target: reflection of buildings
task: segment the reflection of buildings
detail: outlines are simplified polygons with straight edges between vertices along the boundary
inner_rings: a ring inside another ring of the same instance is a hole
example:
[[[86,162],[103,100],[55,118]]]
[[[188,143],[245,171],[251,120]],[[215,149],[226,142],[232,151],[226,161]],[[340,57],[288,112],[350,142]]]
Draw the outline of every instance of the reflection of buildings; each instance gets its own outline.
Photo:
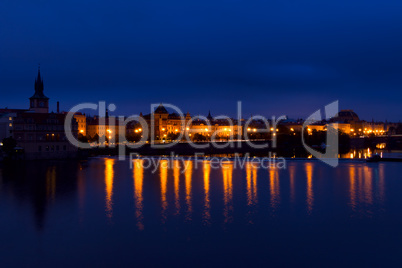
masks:
[[[176,159],[173,163],[173,167],[174,185],[175,203],[176,212],[175,213],[177,216],[180,212],[180,162],[177,160]]]
[[[28,110],[24,109],[0,109],[0,140],[10,137],[16,140],[17,146],[24,150],[25,159],[40,159],[63,158],[75,157],[77,153],[77,148],[69,143],[64,133],[64,128],[65,114],[59,113],[59,107],[56,114],[53,112],[49,113],[49,98],[44,95],[44,89],[43,80],[38,69],[38,75],[35,81],[35,90],[34,94],[30,99],[30,106]],[[73,135],[77,136],[77,124],[73,121]]]
[[[278,170],[274,168],[270,168],[269,171],[269,178],[270,190],[271,206],[274,210],[278,208],[279,207],[280,199],[280,194],[279,175]]]
[[[139,230],[143,230],[144,229],[143,220],[143,179],[144,173],[143,175],[144,170],[143,165],[143,161],[144,160],[136,159],[133,166],[134,168],[134,194],[135,204],[136,214],[137,226]]]
[[[376,202],[381,205],[384,201],[385,191],[385,182],[384,165],[368,166],[366,165],[354,164],[349,167],[349,190],[350,206],[353,211],[363,212],[365,214],[370,214],[372,213],[371,209],[374,202]]]
[[[46,224],[46,215],[50,207],[55,204],[58,199],[63,200],[65,202],[71,199],[74,203],[77,197],[76,193],[78,185],[78,181],[79,163],[71,161],[59,161],[52,163],[40,161],[41,162],[27,162],[22,165],[19,163],[3,165],[0,170],[1,177],[0,186],[2,196],[10,196],[14,199],[18,200],[20,204],[27,204],[32,207],[34,219],[34,224],[38,230],[43,230]],[[29,218],[31,211],[28,210],[29,215],[25,218]],[[24,209],[19,213],[25,213]]]
[[[224,193],[224,214],[225,222],[227,222],[231,221],[232,217],[233,206],[232,202],[233,196],[233,183],[232,179],[233,171],[233,163],[231,162],[224,162],[226,163],[222,163],[222,169]]]
[[[187,220],[191,220],[192,210],[192,173],[193,165],[192,161],[185,161],[184,165],[185,167],[184,176],[185,174],[185,188],[186,196],[185,196],[187,208],[186,218]]]
[[[105,189],[106,197],[105,195],[106,209],[106,215],[110,218],[112,218],[113,212],[113,206],[112,208],[113,202],[113,191],[114,171],[114,159],[106,159],[105,162],[105,175],[104,173],[105,181]]]
[[[163,221],[167,220],[166,219],[166,211],[168,206],[167,197],[167,191],[168,171],[168,160],[162,160],[160,163],[160,179],[161,197],[161,201],[162,213],[161,211]]]
[[[307,162],[306,165],[307,186],[306,193],[307,191],[307,209],[308,213],[311,213],[313,208],[314,199],[313,184],[313,165],[311,162]]]
[[[204,173],[204,211],[203,216],[205,221],[206,220],[209,224],[210,216],[210,171],[211,167],[209,162],[208,161],[204,161],[203,167]]]
[[[290,184],[290,195],[292,203],[294,200],[295,202],[295,177],[296,169],[295,165],[289,165],[288,168],[289,172]]]
[[[249,206],[254,205],[257,203],[257,172],[258,168],[255,163],[250,162],[246,162],[246,170],[247,190],[247,196],[248,204]]]

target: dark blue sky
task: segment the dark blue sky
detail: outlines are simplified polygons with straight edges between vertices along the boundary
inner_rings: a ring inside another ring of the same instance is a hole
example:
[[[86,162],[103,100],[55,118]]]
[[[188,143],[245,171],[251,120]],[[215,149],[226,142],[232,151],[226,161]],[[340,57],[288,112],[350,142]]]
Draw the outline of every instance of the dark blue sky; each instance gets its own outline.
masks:
[[[117,105],[116,114],[131,114],[149,111],[149,104],[163,102],[172,103],[193,114],[207,114],[210,109],[213,115],[224,114],[235,115],[236,101],[242,100],[244,114],[280,115],[286,114],[292,117],[304,117],[334,100],[340,100],[340,107],[354,109],[362,119],[402,121],[402,1],[361,1],[339,0],[335,1],[257,0],[215,0],[191,1],[187,0],[93,1],[1,0],[0,5],[0,86],[1,92],[0,107],[28,108],[28,99],[33,93],[33,86],[39,62],[44,77],[45,93],[51,100],[51,109],[55,110],[57,99],[64,110],[80,102],[110,101]]]

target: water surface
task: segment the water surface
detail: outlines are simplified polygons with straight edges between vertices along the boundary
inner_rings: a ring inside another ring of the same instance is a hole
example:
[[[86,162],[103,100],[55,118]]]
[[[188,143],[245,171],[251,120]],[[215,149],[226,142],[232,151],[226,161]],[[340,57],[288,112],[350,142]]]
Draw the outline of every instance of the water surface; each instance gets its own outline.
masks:
[[[200,266],[211,265],[216,266],[243,265],[328,267],[351,266],[397,266],[402,264],[402,183],[401,179],[402,167],[401,163],[368,163],[351,160],[342,161],[336,169],[316,161],[288,160],[286,169],[265,169],[248,163],[242,169],[227,160],[220,169],[213,169],[208,161],[172,161],[148,168],[143,168],[144,160],[120,161],[114,158],[95,158],[85,162],[34,162],[0,167],[0,261],[3,265],[26,266],[54,265],[60,267],[92,265],[101,266]]]

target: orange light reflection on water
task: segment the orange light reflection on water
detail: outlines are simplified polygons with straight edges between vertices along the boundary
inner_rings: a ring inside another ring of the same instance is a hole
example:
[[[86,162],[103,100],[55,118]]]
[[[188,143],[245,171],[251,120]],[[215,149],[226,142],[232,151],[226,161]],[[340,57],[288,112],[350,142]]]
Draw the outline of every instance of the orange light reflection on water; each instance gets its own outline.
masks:
[[[162,220],[165,221],[166,219],[166,210],[168,205],[167,200],[166,194],[167,192],[167,186],[168,166],[168,160],[161,160],[160,165],[160,179],[161,197],[161,201],[162,213],[161,211],[162,216]]]
[[[224,195],[224,216],[225,222],[227,222],[231,221],[231,213],[233,209],[232,201],[233,195],[232,172],[233,174],[233,163],[231,162],[223,162],[222,164],[222,168]]]
[[[175,213],[177,216],[180,212],[180,162],[177,160],[176,159],[173,163],[173,167],[174,185],[175,205],[176,212]]]
[[[306,167],[307,185],[307,209],[308,213],[311,213],[313,208],[314,199],[313,186],[313,164],[311,163],[306,163]]]
[[[112,207],[113,203],[112,199],[113,195],[113,190],[114,170],[113,168],[115,159],[106,159],[105,162],[105,189],[106,195],[105,199],[106,205],[106,214],[108,218],[112,218],[113,213],[113,209]]]
[[[135,213],[137,221],[137,226],[139,230],[143,230],[144,229],[143,220],[143,171],[143,160],[139,159],[135,159],[137,160],[134,160],[134,171],[133,175],[134,183],[134,193],[135,205],[136,213]]]
[[[187,209],[186,218],[187,220],[191,220],[192,210],[192,173],[193,165],[192,161],[186,161],[184,162],[185,170],[185,183],[186,197],[186,201]]]
[[[203,162],[204,180],[204,211],[203,215],[204,219],[209,224],[210,216],[210,171],[211,167],[209,161],[205,161]]]

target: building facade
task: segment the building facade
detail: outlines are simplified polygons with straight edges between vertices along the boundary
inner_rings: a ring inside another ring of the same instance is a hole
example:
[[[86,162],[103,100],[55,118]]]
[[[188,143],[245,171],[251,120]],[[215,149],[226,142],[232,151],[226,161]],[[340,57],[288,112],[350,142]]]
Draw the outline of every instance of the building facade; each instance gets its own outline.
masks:
[[[33,96],[29,100],[29,109],[0,109],[0,139],[12,138],[16,141],[18,149],[22,151],[24,159],[49,159],[72,158],[76,157],[78,149],[67,140],[64,129],[64,124],[66,115],[59,113],[49,113],[49,98],[44,95],[44,91],[43,80],[38,69],[38,75],[35,81],[35,91]],[[78,125],[74,119],[72,126],[73,136],[77,137],[78,129]]]

